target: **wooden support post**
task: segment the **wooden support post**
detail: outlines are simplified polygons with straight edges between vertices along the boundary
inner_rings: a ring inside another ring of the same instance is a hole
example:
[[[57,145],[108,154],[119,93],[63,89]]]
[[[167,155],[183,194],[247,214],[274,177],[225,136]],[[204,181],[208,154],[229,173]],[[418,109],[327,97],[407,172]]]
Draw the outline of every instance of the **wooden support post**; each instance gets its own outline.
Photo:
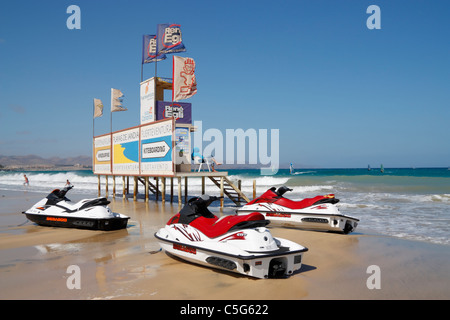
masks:
[[[133,196],[133,200],[135,201],[137,200],[138,186],[138,177],[136,176],[134,176],[134,185]]]
[[[201,179],[202,179],[202,192],[201,190],[202,195],[205,194],[205,178],[203,175]]]
[[[116,190],[116,182],[114,174],[112,177],[113,179],[113,198],[115,198]]]
[[[129,176],[126,176],[127,185],[126,189],[127,195],[129,192]]]
[[[256,180],[253,180],[253,199],[257,198],[256,197]]]
[[[166,178],[164,177],[161,178],[162,186],[162,190],[161,195],[162,199],[162,203],[165,203],[165,199],[166,183]]]
[[[126,197],[126,187],[125,180],[125,176],[122,176],[123,190],[123,199],[127,198]]]
[[[102,196],[101,195],[101,179],[99,174],[98,176],[98,197]]]
[[[185,187],[184,185],[185,189],[185,204],[187,203],[188,193],[188,178],[189,177],[185,176]]]
[[[171,179],[170,196],[170,203],[173,203],[173,179],[174,181],[173,177],[169,178]]]
[[[145,178],[145,202],[148,202],[149,198],[149,178],[147,175]]]
[[[109,192],[108,187],[108,175],[105,175],[106,184],[105,187],[106,188],[105,192],[105,196],[108,197],[108,190]]]
[[[238,188],[240,192],[241,190],[241,180],[238,180]],[[241,201],[241,197],[239,192],[238,194],[238,201],[240,204]]]
[[[224,179],[223,175],[220,179],[220,206],[223,207],[224,201],[223,196],[224,198]]]
[[[159,178],[157,177],[155,177],[156,183],[155,182],[156,188],[156,196],[155,201],[158,201],[159,197],[158,198],[159,190]]]
[[[181,196],[182,195],[181,188],[181,177],[178,177],[178,203],[180,207],[182,205],[182,201]]]

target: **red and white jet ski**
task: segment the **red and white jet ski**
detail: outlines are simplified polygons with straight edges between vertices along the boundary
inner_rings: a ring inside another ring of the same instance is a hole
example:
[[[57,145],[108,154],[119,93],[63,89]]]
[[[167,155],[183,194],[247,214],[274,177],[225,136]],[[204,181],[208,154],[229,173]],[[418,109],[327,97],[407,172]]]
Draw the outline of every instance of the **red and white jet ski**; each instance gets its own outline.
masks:
[[[302,256],[308,249],[291,241],[279,238],[274,238],[265,226],[270,222],[259,213],[252,213],[245,215],[230,215],[219,218],[211,213],[207,207],[218,198],[205,195],[191,199],[182,210],[168,221],[167,225],[154,234],[163,249],[167,252],[182,259],[214,268],[230,271],[257,278],[275,278],[288,276],[300,269]]]
[[[359,219],[341,214],[335,204],[339,201],[334,194],[320,195],[313,198],[308,198],[298,201],[294,201],[283,197],[284,192],[293,190],[285,186],[281,186],[277,191],[274,186],[260,196],[251,201],[237,210],[239,214],[251,212],[258,212],[262,214],[268,219],[277,224],[311,230],[329,231],[347,234],[355,230],[359,221]]]

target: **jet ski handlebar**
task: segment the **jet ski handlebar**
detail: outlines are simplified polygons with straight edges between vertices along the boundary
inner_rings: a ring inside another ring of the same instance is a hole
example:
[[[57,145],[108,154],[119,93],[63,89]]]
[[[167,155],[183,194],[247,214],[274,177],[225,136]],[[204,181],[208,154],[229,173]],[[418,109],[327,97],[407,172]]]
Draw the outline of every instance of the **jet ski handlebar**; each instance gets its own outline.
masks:
[[[281,188],[280,186],[276,192],[277,195],[280,196],[281,196],[288,191],[292,191],[294,189],[289,188],[286,186],[281,186]]]
[[[62,190],[58,189],[54,189],[47,197],[48,198],[58,199],[60,200],[65,198],[66,193],[74,187],[73,185],[67,185],[69,186],[65,186]]]
[[[198,197],[191,198],[185,206],[180,210],[178,223],[188,224],[197,218],[201,216],[208,218],[212,218],[216,217],[209,211],[208,206],[213,202],[224,197],[210,196],[205,194]]]
[[[192,198],[188,201],[188,203],[195,204],[203,205],[207,207],[212,203],[220,199],[224,198],[223,196],[219,197],[215,196],[210,196],[205,194],[203,195],[198,197]]]

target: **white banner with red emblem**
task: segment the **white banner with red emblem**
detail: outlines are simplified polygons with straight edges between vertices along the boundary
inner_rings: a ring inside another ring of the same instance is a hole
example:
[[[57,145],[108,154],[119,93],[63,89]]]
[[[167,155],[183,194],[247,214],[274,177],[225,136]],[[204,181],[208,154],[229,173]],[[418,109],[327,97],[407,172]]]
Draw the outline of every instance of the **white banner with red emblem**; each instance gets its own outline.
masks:
[[[190,98],[197,93],[197,86],[195,74],[195,61],[191,58],[185,58],[177,56],[173,56],[173,101],[178,101],[184,99]]]

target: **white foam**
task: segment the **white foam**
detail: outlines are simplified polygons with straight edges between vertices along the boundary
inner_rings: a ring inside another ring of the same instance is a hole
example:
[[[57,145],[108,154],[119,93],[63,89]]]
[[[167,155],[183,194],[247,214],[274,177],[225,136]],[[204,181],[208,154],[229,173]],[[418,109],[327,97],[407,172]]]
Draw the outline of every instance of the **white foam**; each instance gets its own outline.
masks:
[[[382,234],[409,239],[420,240],[444,244],[450,244],[449,236],[450,230],[450,193],[414,193],[401,187],[399,191],[392,191],[392,185],[366,185],[360,189],[360,182],[344,182],[339,179],[326,178],[321,180],[309,179],[307,184],[303,185],[298,176],[252,176],[236,174],[229,177],[237,187],[237,179],[242,181],[242,190],[247,196],[251,197],[253,193],[253,180],[256,180],[257,192],[257,197],[270,188],[286,185],[294,190],[285,194],[288,199],[298,200],[315,196],[319,194],[334,193],[340,201],[338,205],[342,214],[346,214],[360,219],[359,228],[363,229],[374,230]],[[38,192],[45,194],[56,188],[61,188],[65,185],[67,178],[75,187],[70,193],[76,193],[96,195],[98,186],[98,178],[90,172],[59,172],[55,173],[31,172],[26,173],[30,182],[30,186],[23,186],[24,179],[22,172],[0,172],[0,189],[7,190],[26,190]],[[189,178],[189,197],[200,195],[202,188],[201,178]],[[206,179],[206,193],[213,195],[220,195],[220,190],[210,180]],[[122,179],[116,179],[116,192],[122,192]],[[226,197],[224,205],[232,209],[236,206]],[[112,192],[112,179],[109,177],[109,192]],[[105,180],[102,176],[102,194],[105,189]],[[178,188],[177,179],[173,179],[174,188]],[[143,192],[141,185],[139,191]]]

